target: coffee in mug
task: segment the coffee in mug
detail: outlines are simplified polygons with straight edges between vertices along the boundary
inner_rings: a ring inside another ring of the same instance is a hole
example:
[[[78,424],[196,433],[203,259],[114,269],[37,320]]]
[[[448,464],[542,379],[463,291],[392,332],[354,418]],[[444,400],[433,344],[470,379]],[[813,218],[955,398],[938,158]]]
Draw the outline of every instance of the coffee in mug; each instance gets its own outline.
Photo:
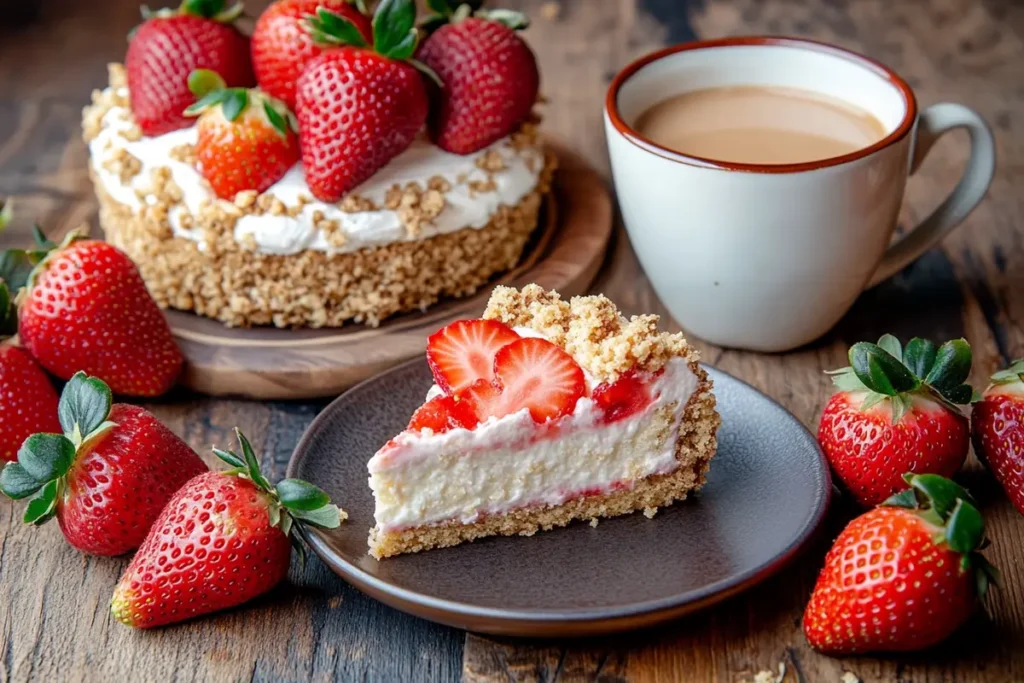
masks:
[[[785,164],[812,161],[848,154],[876,143],[887,135],[885,125],[869,112],[835,98],[811,91],[795,88],[756,86],[732,86],[702,89],[673,96],[655,104],[640,115],[635,125],[638,132],[654,142],[682,154],[720,161],[765,164]]]

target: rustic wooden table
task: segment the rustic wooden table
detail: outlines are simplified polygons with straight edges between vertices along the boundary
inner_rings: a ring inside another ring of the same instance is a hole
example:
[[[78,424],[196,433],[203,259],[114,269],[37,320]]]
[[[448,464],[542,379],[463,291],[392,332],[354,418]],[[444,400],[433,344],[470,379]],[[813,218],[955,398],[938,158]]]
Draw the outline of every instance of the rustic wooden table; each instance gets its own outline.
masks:
[[[316,560],[292,568],[290,581],[260,601],[218,616],[152,632],[134,632],[111,620],[108,599],[127,560],[85,557],[63,543],[56,525],[37,530],[22,527],[15,505],[0,502],[0,680],[456,680],[747,681],[759,671],[786,663],[786,681],[837,681],[849,670],[865,681],[1021,681],[1024,677],[1024,523],[972,458],[963,478],[981,498],[994,540],[989,557],[1005,571],[1005,585],[987,600],[988,617],[978,616],[950,642],[923,654],[831,660],[810,650],[802,635],[799,620],[829,539],[823,537],[794,565],[763,585],[708,611],[655,630],[585,642],[529,642],[481,637],[421,621],[374,602],[342,582]],[[608,170],[600,114],[604,92],[614,73],[632,58],[661,46],[694,38],[755,33],[795,34],[834,42],[887,62],[909,79],[923,104],[952,99],[979,109],[995,129],[1000,165],[988,198],[957,232],[907,270],[865,294],[833,333],[810,347],[785,355],[759,355],[700,345],[706,361],[743,378],[779,400],[811,427],[831,390],[823,370],[843,365],[848,344],[890,331],[901,336],[967,337],[976,351],[972,380],[980,386],[991,371],[1024,352],[1024,6],[1016,0],[774,0],[561,0],[510,0],[501,4],[526,9],[536,21],[526,35],[539,55],[548,98],[546,125],[604,171]],[[86,171],[87,153],[79,138],[79,115],[91,89],[105,82],[105,63],[122,58],[125,35],[137,20],[137,0],[80,3],[73,0],[45,0],[20,5],[24,23],[0,21],[0,194],[17,197],[21,218],[3,244],[23,242],[33,217],[54,232],[96,221],[96,205]],[[263,403],[215,400],[179,392],[148,406],[198,450],[229,442],[236,424],[252,437],[268,468],[281,477],[293,445],[324,403]],[[904,220],[914,223],[955,183],[966,155],[966,140],[953,136],[940,143],[909,187]],[[620,233],[596,289],[613,296],[627,312],[663,311]],[[851,512],[841,504],[831,511],[827,536],[833,536]],[[251,13],[266,3],[250,2]]]

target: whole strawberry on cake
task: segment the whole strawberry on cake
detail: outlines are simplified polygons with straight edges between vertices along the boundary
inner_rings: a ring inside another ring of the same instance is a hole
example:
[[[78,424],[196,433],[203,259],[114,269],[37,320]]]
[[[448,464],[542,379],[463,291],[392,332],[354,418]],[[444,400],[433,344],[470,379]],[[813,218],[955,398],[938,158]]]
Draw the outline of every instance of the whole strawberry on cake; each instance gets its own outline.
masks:
[[[430,0],[428,17],[418,26],[414,0],[382,0],[371,15],[361,0],[278,0],[258,18],[251,40],[233,25],[243,9],[224,0],[184,0],[178,8],[147,12],[130,39],[124,65],[111,64],[108,88],[97,90],[82,117],[105,236],[134,260],[159,305],[190,311],[234,325],[337,327],[350,320],[375,325],[393,313],[425,309],[442,297],[470,295],[496,274],[514,267],[537,224],[541,200],[549,189],[555,161],[538,138],[533,110],[540,87],[536,59],[516,31],[527,23],[518,12],[481,9],[482,1]]]
[[[657,331],[657,316],[622,317],[612,302],[602,296],[575,297],[568,302],[534,284],[519,290],[496,287],[482,319],[453,322],[430,337],[425,354],[436,382],[404,431],[382,447],[368,462],[369,482],[375,498],[375,526],[369,534],[370,554],[377,558],[449,546],[491,535],[528,535],[578,520],[592,520],[643,510],[648,516],[704,485],[708,465],[717,448],[716,432],[720,422],[709,376],[698,364],[697,353],[681,335]]]

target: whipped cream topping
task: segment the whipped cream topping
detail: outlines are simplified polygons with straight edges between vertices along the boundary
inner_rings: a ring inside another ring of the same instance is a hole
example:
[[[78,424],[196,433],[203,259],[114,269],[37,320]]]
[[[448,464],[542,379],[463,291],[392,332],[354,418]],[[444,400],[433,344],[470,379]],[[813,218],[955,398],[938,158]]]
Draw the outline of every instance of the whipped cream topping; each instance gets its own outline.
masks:
[[[313,198],[299,163],[267,191],[288,207],[303,206],[298,215],[245,214],[235,222],[235,239],[244,243],[252,240],[260,253],[288,255],[310,250],[339,254],[396,242],[420,240],[466,228],[484,228],[502,205],[513,206],[536,188],[544,163],[542,152],[534,148],[517,149],[507,137],[475,155],[461,156],[445,152],[420,135],[410,147],[352,192],[382,208],[392,186],[417,183],[426,189],[429,179],[440,175],[451,187],[444,195],[445,206],[432,222],[423,224],[417,234],[411,236],[396,211],[385,209],[351,212]],[[91,165],[98,181],[113,199],[137,211],[144,201],[155,204],[155,197],[145,194],[151,183],[151,170],[161,167],[169,168],[174,183],[182,190],[182,201],[169,209],[168,220],[174,235],[198,242],[201,250],[205,249],[203,230],[183,227],[181,218],[185,211],[195,216],[206,202],[220,202],[199,172],[190,164],[172,158],[170,150],[183,145],[194,145],[198,135],[194,127],[132,141],[121,134],[134,126],[129,109],[114,106],[103,116],[101,132],[89,143]],[[141,162],[141,171],[127,182],[105,168],[105,163],[123,149]],[[337,221],[345,240],[339,247],[317,229],[313,217],[316,212],[324,219]],[[478,167],[475,160],[493,150],[500,156],[505,168],[491,174]],[[473,185],[493,179],[493,190],[474,191]],[[127,89],[121,88],[117,94],[127,96]]]
[[[601,422],[602,412],[590,397],[580,398],[573,413],[556,422],[550,439],[531,418],[527,409],[499,418],[491,418],[473,430],[458,428],[442,433],[404,432],[369,460],[370,485],[376,500],[375,517],[379,529],[390,530],[451,520],[473,524],[481,515],[498,514],[530,504],[558,505],[584,492],[602,491],[652,475],[673,472],[678,466],[674,449],[686,404],[697,387],[697,378],[684,358],[673,358],[651,385],[653,400],[645,410],[611,423]],[[670,435],[653,449],[646,431],[658,409],[675,402]]]

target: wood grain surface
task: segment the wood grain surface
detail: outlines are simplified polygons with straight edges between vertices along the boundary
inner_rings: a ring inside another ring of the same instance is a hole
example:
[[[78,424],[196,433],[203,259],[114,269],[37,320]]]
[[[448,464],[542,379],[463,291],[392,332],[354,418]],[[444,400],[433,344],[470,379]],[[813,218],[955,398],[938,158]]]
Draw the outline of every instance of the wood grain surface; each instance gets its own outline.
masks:
[[[457,299],[448,298],[424,312],[415,312],[389,318],[378,328],[354,324],[334,329],[229,328],[214,320],[181,311],[166,311],[171,328],[187,360],[181,384],[204,395],[265,399],[308,399],[334,396],[360,382],[422,352],[428,336],[452,321],[481,316],[494,285],[523,286],[532,282],[572,297],[586,291],[602,265],[613,226],[613,208],[607,183],[580,155],[558,142],[549,141],[549,148],[560,158],[551,193],[541,206],[538,226],[516,268],[497,276],[471,296]]]
[[[836,682],[848,670],[864,681],[1024,681],[1024,523],[973,458],[963,477],[981,499],[995,540],[988,556],[1005,571],[1005,585],[987,600],[988,616],[977,616],[949,643],[916,655],[831,659],[812,652],[800,634],[800,616],[829,540],[824,536],[797,564],[766,584],[709,611],[655,630],[606,639],[566,642],[528,642],[484,638],[423,622],[373,602],[337,579],[316,561],[293,566],[289,581],[264,599],[213,618],[148,633],[136,633],[111,621],[106,603],[126,559],[87,558],[62,544],[58,528],[24,529],[13,504],[0,504],[0,680],[213,680],[722,681],[751,681],[756,672],[786,664],[786,682]],[[910,268],[865,294],[832,334],[815,344],[786,355],[761,355],[700,346],[707,361],[750,382],[780,401],[811,426],[831,390],[822,370],[842,365],[848,344],[889,331],[902,336],[967,337],[975,349],[974,384],[1013,357],[1024,356],[1024,6],[1016,0],[689,0],[509,0],[500,4],[528,10],[536,21],[526,34],[539,56],[548,98],[546,128],[607,172],[600,108],[607,82],[630,59],[662,45],[703,37],[758,33],[792,34],[831,41],[882,60],[901,72],[915,88],[922,105],[950,99],[980,110],[995,129],[999,158],[997,175],[987,199],[954,234]],[[56,232],[95,220],[96,207],[86,173],[86,151],[78,138],[79,114],[91,88],[104,83],[104,62],[122,58],[125,34],[136,21],[136,0],[81,3],[74,0],[41,0],[0,22],[0,193],[15,195],[22,216],[2,244],[18,243],[27,237],[30,216]],[[214,400],[179,391],[147,406],[204,454],[211,444],[225,445],[235,424],[251,435],[269,470],[280,477],[295,441],[324,404]],[[966,156],[966,140],[953,135],[940,142],[909,186],[903,221],[913,225],[953,186]],[[612,255],[594,288],[615,298],[627,312],[662,311],[620,232]],[[831,513],[827,537],[835,534],[852,512],[840,503]],[[252,0],[251,13],[266,4]]]

